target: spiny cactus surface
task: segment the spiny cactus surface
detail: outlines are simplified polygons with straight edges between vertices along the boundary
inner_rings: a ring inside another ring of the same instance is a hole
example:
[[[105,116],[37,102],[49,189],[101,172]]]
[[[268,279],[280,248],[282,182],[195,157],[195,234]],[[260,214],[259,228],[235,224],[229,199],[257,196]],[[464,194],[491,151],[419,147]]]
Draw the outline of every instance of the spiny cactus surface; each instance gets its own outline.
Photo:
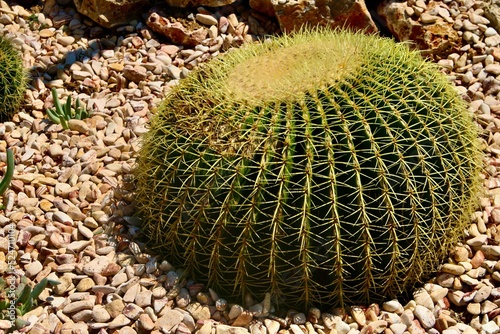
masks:
[[[27,79],[26,71],[23,67],[22,60],[18,50],[14,48],[11,41],[0,34],[0,120],[8,120],[17,110],[20,105],[26,89]]]
[[[143,140],[136,170],[138,208],[143,217],[143,231],[152,249],[186,270],[187,274],[199,281],[206,282],[223,296],[237,298],[249,293],[260,299],[269,291],[276,301],[290,306],[331,305],[377,302],[395,296],[433,272],[462,233],[468,221],[471,206],[476,200],[480,159],[476,128],[462,100],[439,70],[403,45],[382,38],[339,31],[317,30],[277,38],[268,43],[248,46],[211,62],[185,79],[175,88],[157,111]]]

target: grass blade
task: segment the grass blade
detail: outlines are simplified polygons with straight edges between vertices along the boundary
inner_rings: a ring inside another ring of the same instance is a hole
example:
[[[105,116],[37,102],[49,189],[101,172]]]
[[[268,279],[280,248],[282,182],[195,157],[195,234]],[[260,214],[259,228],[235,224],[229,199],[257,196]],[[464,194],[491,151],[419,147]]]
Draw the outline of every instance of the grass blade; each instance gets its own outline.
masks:
[[[0,195],[4,193],[7,189],[9,186],[13,176],[15,167],[15,162],[13,153],[12,149],[7,149],[7,168],[4,176],[1,182],[0,183]]]

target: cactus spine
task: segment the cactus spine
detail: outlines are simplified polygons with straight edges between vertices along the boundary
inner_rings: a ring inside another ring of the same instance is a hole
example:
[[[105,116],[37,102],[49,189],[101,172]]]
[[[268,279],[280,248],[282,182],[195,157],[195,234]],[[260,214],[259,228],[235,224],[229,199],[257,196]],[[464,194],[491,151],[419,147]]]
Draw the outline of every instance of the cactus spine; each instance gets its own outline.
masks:
[[[277,38],[271,42],[242,48],[208,64],[179,84],[156,112],[149,131],[144,137],[136,171],[138,208],[143,217],[143,229],[150,246],[198,280],[206,282],[221,294],[236,297],[250,292],[259,298],[270,291],[276,301],[292,306],[319,305],[338,305],[375,302],[397,295],[435,270],[452,245],[461,236],[477,194],[480,159],[476,127],[464,103],[447,80],[434,65],[426,62],[418,54],[391,40],[340,31],[318,30]]]
[[[22,59],[18,51],[13,46],[11,41],[0,34],[0,120],[8,120],[17,110],[23,98],[27,83],[27,75],[22,63]]]

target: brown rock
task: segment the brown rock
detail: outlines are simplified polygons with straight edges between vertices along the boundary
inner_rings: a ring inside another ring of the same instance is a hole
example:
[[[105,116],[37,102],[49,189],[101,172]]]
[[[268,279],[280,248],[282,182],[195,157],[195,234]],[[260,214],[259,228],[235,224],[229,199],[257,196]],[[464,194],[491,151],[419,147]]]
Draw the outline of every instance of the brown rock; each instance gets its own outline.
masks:
[[[166,0],[167,5],[173,7],[178,7],[185,8],[190,7],[194,8],[202,6],[215,7],[224,6],[232,3],[236,1],[237,0]]]
[[[232,324],[232,326],[244,327],[248,327],[248,326],[253,319],[253,316],[251,312],[245,310],[236,318]]]
[[[290,1],[281,3],[276,0],[271,0],[275,12],[282,31],[288,32],[297,30],[304,26],[323,26],[335,28],[336,27],[342,27],[354,30],[360,30],[370,34],[378,31],[378,30],[369,13],[364,0],[323,0],[325,1],[306,0]]]
[[[137,83],[146,79],[147,75],[147,71],[145,67],[139,65],[131,66],[133,65],[128,65],[124,67],[123,72],[124,77],[130,81]]]
[[[396,39],[400,41],[407,41],[412,42],[411,46],[415,49],[420,50],[423,55],[431,58],[440,59],[454,52],[458,52],[458,50],[462,45],[462,39],[454,28],[452,24],[445,21],[440,17],[437,17],[435,23],[423,25],[417,21],[418,17],[409,16],[406,10],[408,7],[407,2],[400,2],[396,0],[386,0],[377,7],[377,12],[380,16]],[[434,1],[430,1],[427,5],[427,10],[431,11],[438,6]]]
[[[275,17],[276,14],[274,8],[272,1],[268,0],[249,0],[249,6],[253,9],[266,15],[270,17]]]
[[[186,30],[182,24],[178,22],[171,23],[167,18],[161,16],[157,13],[153,12],[149,16],[146,23],[153,31],[166,37],[171,40],[175,44],[189,46],[194,46],[201,43],[201,41],[205,39],[208,33],[206,29],[202,28],[196,30],[191,32]]]
[[[485,259],[485,257],[484,253],[480,250],[477,250],[475,254],[471,260],[471,264],[473,268],[477,268],[481,266]]]
[[[126,24],[135,19],[141,19],[141,15],[150,4],[151,0],[74,0],[75,6],[78,12],[87,16],[97,23],[104,27],[109,28],[122,24]]]

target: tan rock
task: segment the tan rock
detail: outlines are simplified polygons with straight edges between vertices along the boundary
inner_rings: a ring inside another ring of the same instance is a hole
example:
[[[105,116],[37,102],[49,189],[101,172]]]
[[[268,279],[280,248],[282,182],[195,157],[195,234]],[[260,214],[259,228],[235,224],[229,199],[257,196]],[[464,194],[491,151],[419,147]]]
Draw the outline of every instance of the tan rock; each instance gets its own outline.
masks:
[[[224,6],[232,3],[236,1],[237,0],[166,0],[166,2],[168,6],[185,8],[190,7],[194,8],[202,6],[215,7]]]
[[[164,312],[163,316],[158,319],[155,326],[156,328],[168,331],[170,331],[177,327],[182,321],[183,319],[183,314],[180,312],[176,310],[168,310]]]
[[[205,39],[208,33],[207,29],[201,28],[194,31],[188,31],[184,28],[182,24],[178,22],[171,23],[167,18],[161,16],[157,13],[153,12],[149,16],[146,23],[151,29],[157,33],[166,37],[174,43],[187,46],[195,46],[201,43],[201,41]]]
[[[395,38],[399,41],[408,41],[412,47],[420,51],[425,56],[439,59],[455,52],[462,46],[462,38],[453,27],[453,23],[446,22],[442,17],[436,17],[436,22],[429,24],[423,24],[415,19],[407,13],[408,5],[406,1],[402,2],[395,0],[384,0],[377,8],[377,12]],[[438,2],[430,1],[427,7],[427,11],[437,10]]]
[[[271,0],[278,21],[282,31],[288,32],[297,30],[304,26],[317,26],[340,27],[372,33],[377,32],[378,30],[369,13],[364,0],[335,0],[317,1],[313,0],[285,1]]]
[[[74,0],[75,6],[78,12],[87,16],[97,23],[104,27],[109,28],[122,24],[126,24],[135,19],[141,19],[141,14],[147,11],[147,7],[151,4],[151,0]]]

